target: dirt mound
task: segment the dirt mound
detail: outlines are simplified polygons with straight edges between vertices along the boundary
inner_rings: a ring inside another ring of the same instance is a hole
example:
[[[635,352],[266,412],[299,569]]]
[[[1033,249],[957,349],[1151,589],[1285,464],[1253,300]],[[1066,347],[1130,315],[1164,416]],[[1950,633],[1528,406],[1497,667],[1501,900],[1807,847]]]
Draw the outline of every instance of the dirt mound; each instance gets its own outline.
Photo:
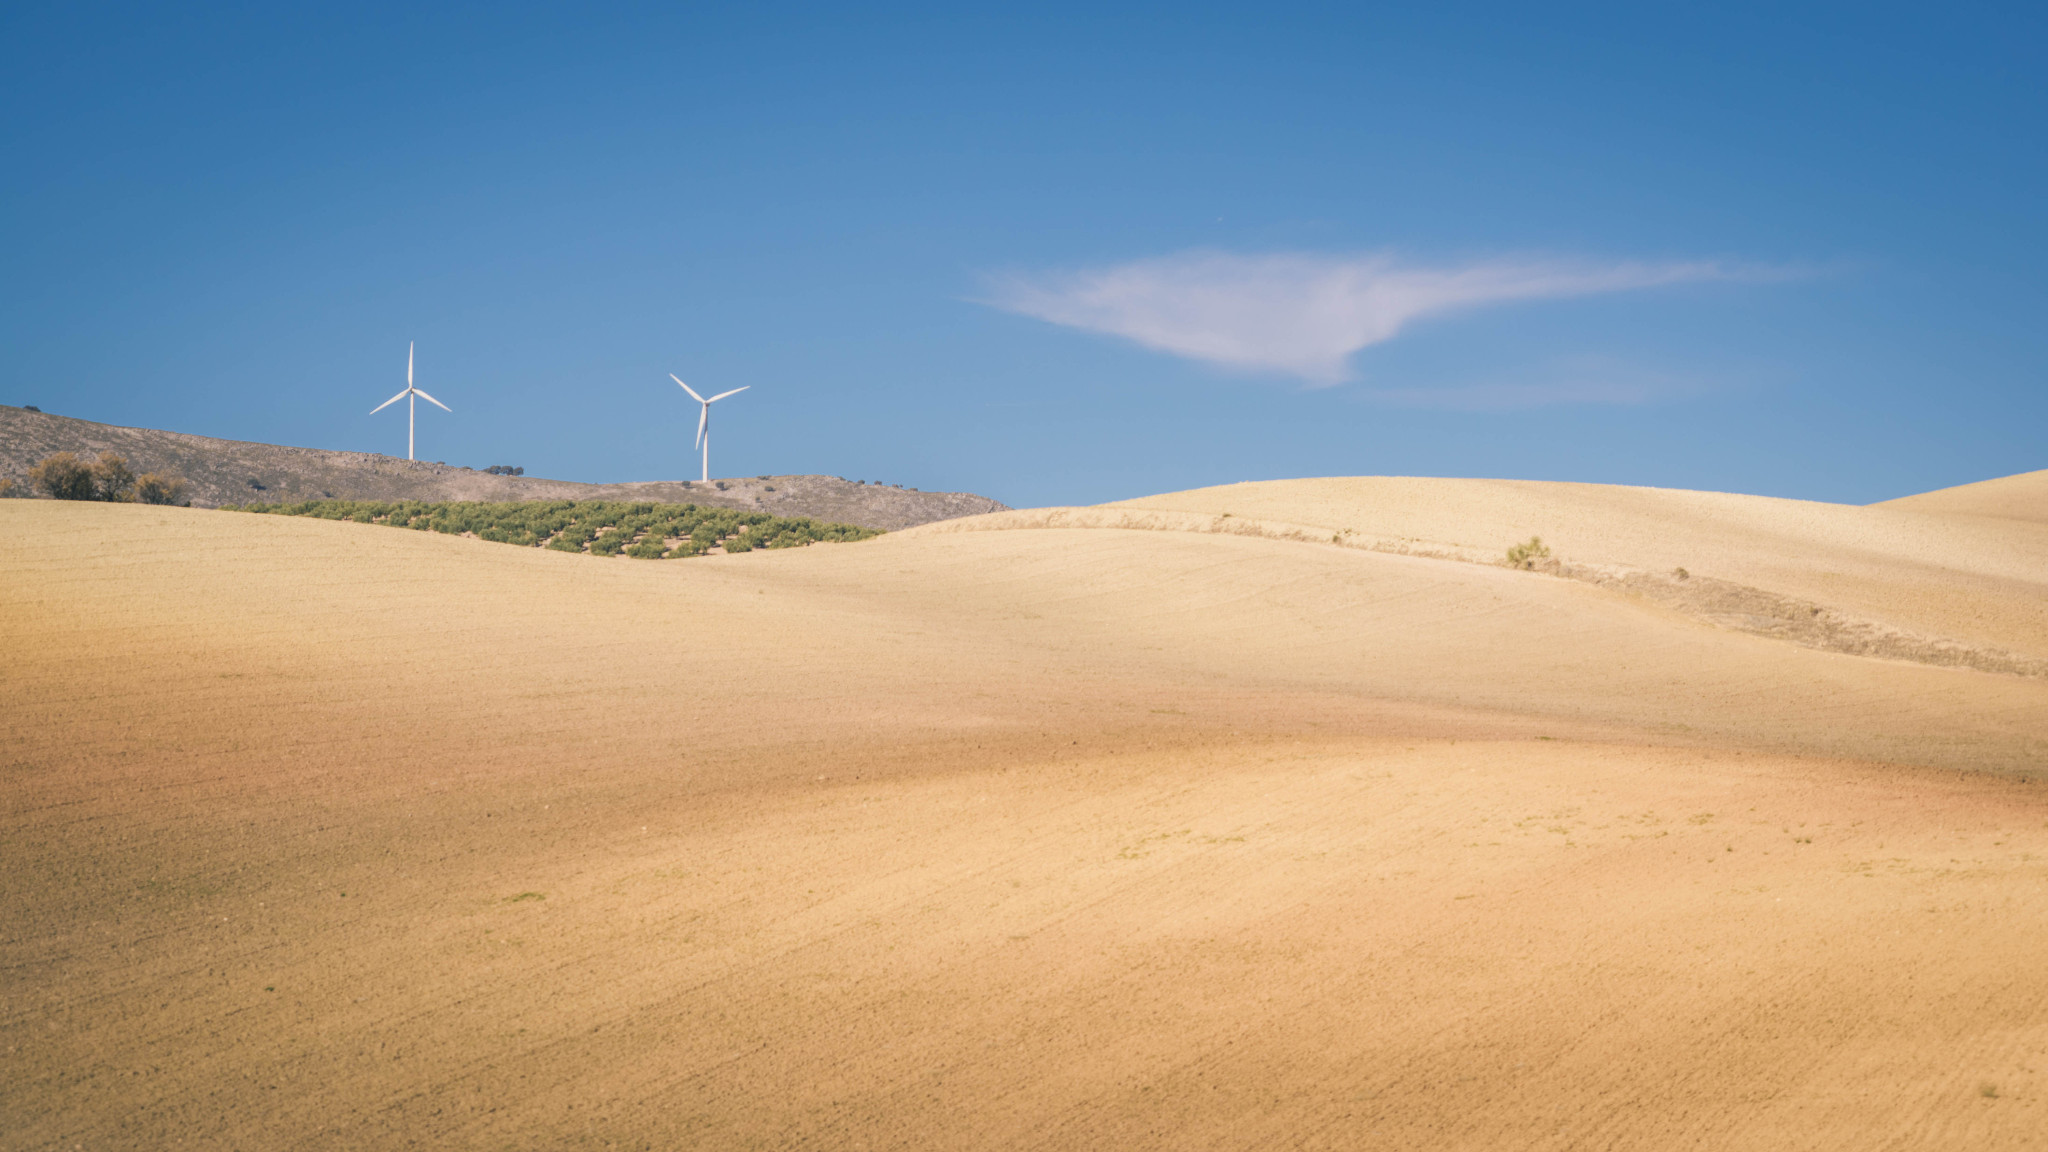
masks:
[[[693,503],[894,530],[949,518],[1003,510],[999,502],[971,494],[932,492],[811,475],[725,479],[708,482],[668,481],[598,484],[488,474],[474,469],[373,454],[287,447],[107,425],[0,405],[0,480],[12,479],[19,494],[28,492],[27,472],[39,460],[59,450],[91,455],[107,449],[126,457],[136,472],[158,471],[185,477],[194,507],[317,499],[463,501],[609,500]]]

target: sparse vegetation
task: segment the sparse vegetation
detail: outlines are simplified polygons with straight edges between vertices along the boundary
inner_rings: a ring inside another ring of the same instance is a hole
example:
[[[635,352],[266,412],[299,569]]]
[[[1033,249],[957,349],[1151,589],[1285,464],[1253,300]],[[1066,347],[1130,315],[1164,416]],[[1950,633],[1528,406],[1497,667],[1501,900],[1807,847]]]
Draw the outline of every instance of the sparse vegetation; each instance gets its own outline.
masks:
[[[98,498],[90,467],[71,452],[58,452],[42,460],[31,469],[29,477],[33,485],[52,498],[70,500],[90,500]]]
[[[156,505],[175,505],[183,502],[187,484],[182,478],[154,473],[146,473],[136,479],[134,487],[134,498],[141,503]]]
[[[98,500],[113,502],[126,501],[132,497],[136,477],[124,458],[111,452],[103,451],[91,469]]]
[[[329,500],[223,506],[224,510],[321,518],[470,536],[489,541],[604,556],[624,555],[638,559],[683,558],[703,555],[717,548],[729,553],[856,541],[882,534],[877,529],[704,506],[600,501],[471,502],[359,501]]]
[[[45,458],[30,470],[29,477],[32,484],[53,499],[120,502],[135,498],[137,479],[124,458],[114,453],[103,451],[95,462],[88,464],[72,452],[59,452]],[[167,478],[152,477],[160,482]],[[152,493],[160,491],[153,486]]]
[[[205,508],[260,501],[273,503],[341,498],[363,501],[428,501],[595,500],[717,503],[738,509],[896,530],[934,521],[1001,510],[998,502],[963,492],[914,493],[840,483],[824,475],[783,475],[728,484],[726,493],[708,497],[711,483],[694,481],[692,491],[678,481],[590,484],[536,477],[533,470],[498,457],[471,470],[437,467],[428,460],[410,461],[379,454],[322,450],[207,438],[143,428],[123,428],[0,404],[0,476],[14,479],[16,497],[46,497],[28,476],[32,467],[52,453],[69,450],[89,468],[103,448],[120,454],[135,473],[181,478],[187,483],[176,503]]]
[[[1509,567],[1527,570],[1535,569],[1540,561],[1551,558],[1551,551],[1538,536],[1533,536],[1527,541],[1510,547],[1506,553],[1506,561]]]

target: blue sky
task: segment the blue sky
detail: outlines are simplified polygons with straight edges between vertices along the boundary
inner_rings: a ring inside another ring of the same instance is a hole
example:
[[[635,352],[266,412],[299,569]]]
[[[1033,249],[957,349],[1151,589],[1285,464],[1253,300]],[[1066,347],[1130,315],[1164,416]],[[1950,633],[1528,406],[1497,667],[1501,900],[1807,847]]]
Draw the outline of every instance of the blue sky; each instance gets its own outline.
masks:
[[[705,391],[751,386],[716,410],[714,474],[814,472],[987,494],[1017,505],[1091,502],[1235,480],[1346,474],[1505,476],[1707,488],[1859,503],[2048,465],[2045,19],[2024,7],[1521,5],[931,8],[404,6],[11,6],[0,24],[0,400],[89,419],[296,445],[404,453],[403,407],[367,413],[402,385],[407,341],[419,341],[419,383],[455,410],[420,415],[421,457],[587,481],[692,476],[695,410],[667,372]]]

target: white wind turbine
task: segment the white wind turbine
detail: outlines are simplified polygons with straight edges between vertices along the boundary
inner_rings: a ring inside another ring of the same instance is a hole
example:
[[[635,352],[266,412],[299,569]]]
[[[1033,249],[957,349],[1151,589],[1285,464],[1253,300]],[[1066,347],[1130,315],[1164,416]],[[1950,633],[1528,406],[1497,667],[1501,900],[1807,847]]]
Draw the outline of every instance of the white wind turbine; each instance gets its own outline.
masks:
[[[682,387],[691,397],[700,403],[700,421],[697,433],[697,442],[692,447],[700,447],[703,453],[702,472],[702,480],[708,483],[708,417],[710,405],[719,400],[745,390],[751,386],[743,386],[711,397],[707,399],[698,394],[678,377],[670,373],[672,379]]]
[[[452,410],[423,391],[417,389],[413,384],[413,344],[409,342],[408,357],[408,385],[406,389],[372,410],[371,416],[400,399],[413,398],[422,398],[452,414]],[[416,417],[416,399],[409,399],[408,412],[408,460],[414,459],[414,428]]]

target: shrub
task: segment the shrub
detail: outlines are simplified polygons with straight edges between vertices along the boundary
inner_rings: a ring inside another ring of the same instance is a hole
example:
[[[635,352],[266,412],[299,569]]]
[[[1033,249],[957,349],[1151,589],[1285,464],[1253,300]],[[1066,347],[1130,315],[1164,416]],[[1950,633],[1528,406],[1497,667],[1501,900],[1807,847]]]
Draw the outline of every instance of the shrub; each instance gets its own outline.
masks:
[[[130,500],[136,477],[124,458],[111,452],[103,451],[92,467],[98,499],[113,502]]]
[[[36,487],[52,498],[67,500],[97,500],[97,487],[91,468],[71,452],[59,452],[44,459],[31,469],[28,477]]]
[[[1532,536],[1528,541],[1512,546],[1507,550],[1506,559],[1509,566],[1518,569],[1533,570],[1540,560],[1548,559],[1551,555],[1550,549],[1544,545],[1539,536]]]
[[[138,477],[135,482],[135,498],[138,502],[155,505],[171,505],[179,503],[183,500],[187,482],[181,478],[151,472]]]
[[[665,542],[659,534],[651,533],[626,550],[626,556],[642,559],[657,559],[662,558],[666,550]]]

